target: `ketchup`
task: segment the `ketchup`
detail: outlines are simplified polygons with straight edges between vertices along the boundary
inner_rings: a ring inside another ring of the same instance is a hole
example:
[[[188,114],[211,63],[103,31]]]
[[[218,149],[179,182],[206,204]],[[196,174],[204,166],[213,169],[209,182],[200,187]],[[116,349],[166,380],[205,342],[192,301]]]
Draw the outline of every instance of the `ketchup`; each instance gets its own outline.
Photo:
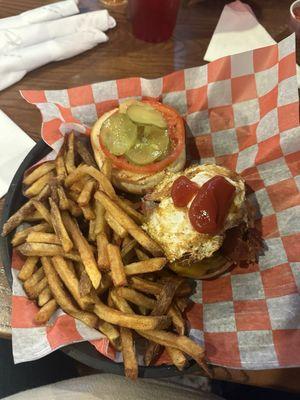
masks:
[[[173,200],[174,205],[177,207],[185,207],[189,203],[199,190],[199,186],[186,177],[185,176],[181,176],[175,180],[172,186],[171,191],[171,196]]]
[[[178,178],[173,184],[171,192],[172,198],[175,206],[186,206],[194,196],[194,198],[188,212],[189,218],[192,225],[197,232],[207,234],[215,234],[219,232],[223,226],[231,205],[235,192],[235,187],[231,184],[222,176],[215,176],[200,187],[185,177]]]

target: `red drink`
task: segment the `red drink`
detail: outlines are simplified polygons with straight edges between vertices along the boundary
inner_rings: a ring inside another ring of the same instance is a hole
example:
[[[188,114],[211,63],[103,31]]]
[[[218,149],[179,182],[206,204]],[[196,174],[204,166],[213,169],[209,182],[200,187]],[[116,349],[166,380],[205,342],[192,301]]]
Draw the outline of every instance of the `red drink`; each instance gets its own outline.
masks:
[[[169,39],[175,27],[177,15],[180,3],[180,0],[129,0],[129,7],[132,23],[133,35],[139,39],[149,42],[162,42]]]

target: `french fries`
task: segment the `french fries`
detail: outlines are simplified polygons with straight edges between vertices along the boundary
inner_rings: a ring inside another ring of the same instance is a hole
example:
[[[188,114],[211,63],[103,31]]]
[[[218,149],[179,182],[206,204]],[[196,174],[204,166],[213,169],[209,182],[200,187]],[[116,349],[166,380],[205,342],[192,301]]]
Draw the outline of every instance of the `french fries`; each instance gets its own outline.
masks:
[[[55,244],[60,245],[61,243],[59,239],[56,235],[52,233],[38,232],[30,232],[26,239],[26,242],[31,243],[44,243]]]
[[[56,234],[60,240],[63,248],[66,253],[70,252],[73,247],[73,244],[64,225],[62,218],[61,213],[56,203],[50,198],[49,197],[50,209],[53,227]]]
[[[155,256],[159,256],[162,255],[162,251],[160,247],[131,219],[117,204],[115,204],[111,198],[103,192],[97,191],[95,194],[95,199],[99,201],[108,212],[119,222],[138,243],[147,250]]]
[[[15,233],[11,243],[17,251],[27,258],[18,276],[28,297],[38,305],[39,309],[34,319],[35,323],[41,325],[46,323],[58,308],[90,327],[98,330],[104,334],[115,349],[123,354],[125,376],[135,380],[139,374],[135,346],[140,336],[148,341],[144,355],[145,364],[150,366],[165,347],[172,363],[181,371],[187,364],[187,355],[192,357],[209,374],[205,363],[203,349],[184,335],[186,326],[183,313],[189,303],[189,298],[194,288],[187,279],[178,277],[166,267],[167,261],[161,249],[141,227],[144,217],[139,211],[140,201],[133,202],[118,195],[111,182],[112,172],[112,162],[106,158],[100,171],[86,146],[72,133],[67,136],[56,160],[41,164],[24,177],[25,194],[29,199],[4,225],[2,235],[7,235],[25,221],[33,225]]]
[[[107,236],[105,232],[101,232],[103,233],[98,234],[97,238],[98,260],[98,265],[99,269],[104,270],[109,270],[110,268],[110,264],[108,255],[107,246],[109,242]]]
[[[107,248],[108,256],[110,265],[111,275],[114,286],[123,286],[127,285],[127,280],[121,255],[119,248],[119,247],[108,243]]]
[[[24,177],[23,182],[24,184],[28,186],[31,185],[40,178],[50,172],[55,169],[55,163],[51,161],[47,162],[46,162],[39,165],[31,172],[26,176]]]
[[[138,367],[137,360],[135,352],[133,337],[132,331],[128,328],[120,327],[121,346],[124,364],[125,373],[126,377],[127,377],[133,380],[136,380],[138,376]]]
[[[100,301],[94,306],[94,311],[99,318],[110,323],[129,328],[133,329],[146,330],[151,330],[152,326],[154,330],[157,329],[164,329],[170,327],[170,321],[169,317],[165,316],[143,316],[127,314],[109,307]]]
[[[148,273],[161,270],[165,265],[167,261],[167,259],[162,257],[158,258],[153,258],[148,260],[136,262],[130,264],[125,266],[125,271],[126,275],[135,275],[139,274]]]
[[[19,272],[18,277],[21,281],[25,281],[31,277],[35,271],[37,266],[38,260],[39,262],[39,257],[35,256],[31,257],[28,257]]]
[[[50,181],[54,175],[52,171],[44,175],[37,180],[23,192],[26,197],[33,197],[38,195]]]
[[[57,302],[53,299],[52,299],[42,306],[36,315],[34,319],[37,324],[45,324],[50,318],[56,310],[57,310],[58,306]]]
[[[97,289],[100,283],[101,279],[101,274],[97,266],[93,252],[89,244],[82,234],[77,224],[73,220],[67,212],[63,212],[63,221],[74,242],[75,245],[78,250],[80,255],[86,271],[92,283],[94,288]]]

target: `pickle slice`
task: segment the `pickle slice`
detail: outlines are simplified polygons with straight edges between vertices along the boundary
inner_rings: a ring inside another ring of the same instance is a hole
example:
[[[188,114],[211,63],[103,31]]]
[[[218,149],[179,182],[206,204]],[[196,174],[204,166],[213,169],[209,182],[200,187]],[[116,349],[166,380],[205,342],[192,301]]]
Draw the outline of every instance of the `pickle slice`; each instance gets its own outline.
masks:
[[[135,143],[137,138],[137,134],[138,130],[136,125],[131,121],[127,114],[115,113],[105,120],[101,128],[100,134],[107,149],[114,155],[119,156],[125,154]]]
[[[128,107],[127,110],[127,114],[132,121],[139,124],[152,125],[154,125],[158,127],[163,129],[167,128],[167,123],[162,114],[157,110],[147,104],[144,107],[143,103],[137,103],[139,104],[134,104]]]
[[[158,146],[157,145],[140,142],[138,142],[131,148],[125,153],[126,158],[131,162],[138,165],[144,165],[149,164],[153,162],[160,157],[162,153]]]
[[[140,140],[145,143],[158,146],[162,154],[166,153],[168,149],[169,145],[169,138],[168,131],[166,130],[161,129],[155,126],[151,126],[147,125],[148,126],[145,126]]]

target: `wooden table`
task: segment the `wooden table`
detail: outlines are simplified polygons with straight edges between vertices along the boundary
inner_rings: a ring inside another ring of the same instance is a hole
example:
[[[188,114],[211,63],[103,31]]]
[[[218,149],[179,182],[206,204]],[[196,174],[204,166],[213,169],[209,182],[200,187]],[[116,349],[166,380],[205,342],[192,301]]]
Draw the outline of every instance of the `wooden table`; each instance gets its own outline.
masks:
[[[111,13],[117,20],[118,27],[109,33],[109,42],[93,49],[84,54],[65,61],[48,65],[30,73],[20,82],[4,91],[0,92],[0,108],[5,112],[26,132],[36,140],[40,137],[41,116],[37,110],[20,98],[19,89],[60,89],[95,82],[131,76],[141,76],[147,78],[155,78],[179,69],[204,64],[203,57],[208,44],[221,12],[226,2],[218,0],[184,0],[173,39],[161,44],[150,44],[136,40],[132,35],[125,7],[111,9]],[[250,371],[228,370],[221,368],[215,368],[215,375],[217,379],[231,380],[236,382],[300,392],[300,368],[294,369],[283,369],[263,371]],[[251,4],[260,21],[275,39],[279,40],[288,35],[289,31],[288,26],[289,6],[292,0],[252,0]],[[0,337],[10,337],[10,290],[5,278],[3,268],[0,267]],[[0,0],[0,19],[41,5],[40,0]],[[101,6],[97,0],[81,0],[80,7],[84,9],[97,9]]]

